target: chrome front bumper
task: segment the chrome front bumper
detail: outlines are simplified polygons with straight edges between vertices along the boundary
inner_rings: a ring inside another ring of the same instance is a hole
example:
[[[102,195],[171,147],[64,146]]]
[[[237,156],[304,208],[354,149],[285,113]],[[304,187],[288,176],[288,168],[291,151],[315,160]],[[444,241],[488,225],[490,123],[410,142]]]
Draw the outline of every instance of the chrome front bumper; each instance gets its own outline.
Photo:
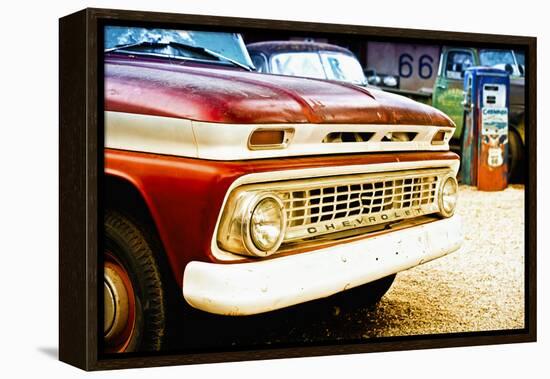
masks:
[[[308,252],[245,263],[219,264],[194,261],[187,264],[183,278],[183,295],[187,302],[195,308],[212,313],[226,315],[248,315],[261,313],[328,296],[344,290],[368,283],[443,256],[457,250],[461,245],[463,238],[460,218],[456,215],[447,219],[443,219],[412,227]]]

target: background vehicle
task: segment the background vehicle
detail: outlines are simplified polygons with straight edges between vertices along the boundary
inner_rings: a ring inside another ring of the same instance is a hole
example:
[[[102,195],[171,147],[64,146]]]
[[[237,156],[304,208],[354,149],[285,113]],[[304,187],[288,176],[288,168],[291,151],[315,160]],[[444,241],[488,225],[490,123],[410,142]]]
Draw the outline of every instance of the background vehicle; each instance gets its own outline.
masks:
[[[248,44],[247,47],[255,67],[258,72],[341,81],[359,85],[366,86],[367,82],[360,63],[352,52],[345,48],[325,43],[302,41],[267,41]]]

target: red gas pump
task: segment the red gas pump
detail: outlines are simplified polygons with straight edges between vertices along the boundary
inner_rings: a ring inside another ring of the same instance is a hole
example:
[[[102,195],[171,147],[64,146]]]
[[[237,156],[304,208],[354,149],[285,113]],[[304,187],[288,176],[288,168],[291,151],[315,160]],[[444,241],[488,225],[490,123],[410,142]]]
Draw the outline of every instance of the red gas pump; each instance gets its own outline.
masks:
[[[507,71],[482,67],[473,67],[465,71],[465,98],[463,103],[465,107],[465,112],[462,142],[462,164],[461,168],[462,182],[466,184],[475,185],[481,190],[492,191],[501,190],[507,188],[508,166],[508,109],[509,77]]]

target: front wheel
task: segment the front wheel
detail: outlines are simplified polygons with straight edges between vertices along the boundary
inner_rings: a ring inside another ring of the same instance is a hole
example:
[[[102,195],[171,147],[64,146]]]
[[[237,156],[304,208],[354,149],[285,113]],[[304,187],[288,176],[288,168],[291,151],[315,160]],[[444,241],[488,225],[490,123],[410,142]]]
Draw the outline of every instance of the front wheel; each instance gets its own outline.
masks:
[[[104,256],[104,286],[103,290],[104,304],[104,352],[109,353],[144,351],[156,351],[160,350],[164,334],[166,309],[160,271],[151,247],[150,239],[143,230],[138,223],[117,212],[107,211],[104,222],[105,233]]]

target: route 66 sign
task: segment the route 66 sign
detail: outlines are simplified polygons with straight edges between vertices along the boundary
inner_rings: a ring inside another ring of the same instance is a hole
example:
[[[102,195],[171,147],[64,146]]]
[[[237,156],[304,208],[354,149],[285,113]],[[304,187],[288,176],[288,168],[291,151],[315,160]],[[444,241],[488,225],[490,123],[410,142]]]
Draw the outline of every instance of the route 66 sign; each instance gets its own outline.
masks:
[[[481,130],[482,136],[482,144],[488,145],[487,164],[491,167],[500,167],[504,162],[504,157],[505,145],[508,141],[508,108],[492,108],[483,108],[481,120],[482,124]]]

